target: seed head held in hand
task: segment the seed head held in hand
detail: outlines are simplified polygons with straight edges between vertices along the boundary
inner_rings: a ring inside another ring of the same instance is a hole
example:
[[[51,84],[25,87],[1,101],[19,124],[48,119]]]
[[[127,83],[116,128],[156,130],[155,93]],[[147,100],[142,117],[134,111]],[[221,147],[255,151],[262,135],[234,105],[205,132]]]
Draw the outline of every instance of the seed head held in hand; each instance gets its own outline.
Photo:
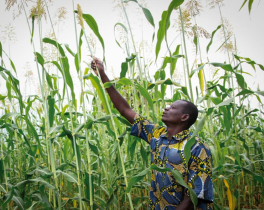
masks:
[[[104,69],[103,62],[98,59],[99,58],[93,57],[93,61],[91,63],[91,67],[94,71],[97,76],[98,74],[98,70],[100,73],[100,74],[104,72]]]

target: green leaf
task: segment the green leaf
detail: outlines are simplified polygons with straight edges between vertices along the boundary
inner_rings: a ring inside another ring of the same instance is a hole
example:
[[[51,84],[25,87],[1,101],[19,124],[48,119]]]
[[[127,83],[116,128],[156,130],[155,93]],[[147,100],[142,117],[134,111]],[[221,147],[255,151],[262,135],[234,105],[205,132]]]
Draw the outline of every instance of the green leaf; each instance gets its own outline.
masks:
[[[36,169],[32,172],[37,172],[41,174],[41,176],[48,177],[52,176],[53,174],[54,173],[48,170],[50,169],[46,168],[41,169],[43,168],[38,168]]]
[[[7,94],[9,99],[11,100],[11,86],[16,94],[19,102],[20,108],[20,112],[23,113],[23,111],[22,111],[25,106],[22,99],[23,99],[22,95],[20,91],[19,80],[16,79],[9,70],[6,69],[1,66],[0,67],[0,72],[1,74],[7,82],[6,84],[8,89],[8,94]],[[9,79],[3,74],[1,73],[3,72],[10,77],[9,78]],[[11,80],[11,84],[10,82]]]
[[[191,100],[187,90],[187,87],[181,87],[182,92],[187,96],[189,100]]]
[[[70,73],[70,68],[69,64],[68,59],[67,57],[64,57],[60,58],[60,60],[62,64],[63,68],[61,68],[64,72],[63,76],[66,81],[67,85],[70,87],[72,96],[72,101],[75,101],[75,97],[74,88],[72,77]]]
[[[176,66],[178,58],[183,57],[184,57],[183,55],[179,55],[180,45],[177,45],[176,49],[172,56],[173,59],[171,63],[170,74],[171,78],[172,76],[173,75],[176,68]]]
[[[0,43],[0,57],[2,57],[2,50],[3,52],[1,41]]]
[[[120,79],[126,76],[126,75],[128,68],[128,63],[126,62],[122,62],[121,67]]]
[[[106,82],[102,85],[104,85],[104,89],[105,87],[106,89],[112,86],[114,84],[111,82]]]
[[[211,101],[216,105],[220,104],[222,101],[220,98],[216,97],[210,97]]]
[[[57,133],[62,129],[63,125],[58,125],[60,126],[55,126],[50,128],[49,132],[49,136],[50,135],[54,133]],[[67,105],[66,104],[66,106],[67,106]]]
[[[20,197],[13,195],[12,199],[10,200],[13,200],[15,202],[19,209],[24,210],[26,209],[23,201]]]
[[[137,56],[137,55],[132,53],[131,56],[130,56],[126,58],[126,62],[129,62],[134,60]]]
[[[117,81],[117,84],[126,85],[133,85],[133,84],[130,79],[128,79],[124,77]]]
[[[103,39],[100,34],[99,31],[98,25],[97,24],[94,18],[89,14],[83,14],[83,17],[84,19],[88,25],[92,30],[99,40],[102,46],[103,50],[103,55],[105,61],[105,48]]]
[[[242,5],[239,10],[239,11],[243,8],[245,4],[248,0],[244,0],[243,4]]]
[[[71,140],[73,153],[75,156],[77,160],[77,163],[79,167],[79,170],[81,170],[81,156],[79,146],[76,142],[76,138],[78,137],[82,137],[81,136],[76,134],[73,136],[71,131],[67,129],[63,126],[64,135],[65,134],[66,134],[68,138],[69,139]],[[86,138],[84,137],[83,137],[84,139]]]
[[[45,157],[42,151],[42,146],[40,142],[38,134],[35,128],[26,115],[25,117],[24,117],[28,127],[33,134],[33,136],[34,136],[37,143],[38,143],[38,147],[40,154],[43,158]]]
[[[54,190],[55,188],[54,186],[50,184],[42,178],[40,177],[38,177],[34,179],[28,179],[23,181],[16,184],[16,187],[18,187],[25,184],[30,183],[40,183],[42,184],[49,189],[50,189]]]
[[[184,148],[184,154],[186,161],[186,163],[188,163],[191,156],[191,147],[194,145],[195,141],[195,135],[199,132],[198,131],[194,133],[197,133],[195,134],[193,134],[192,138],[188,140]]]
[[[229,36],[221,45],[216,51],[216,52],[221,49],[224,45],[233,35],[233,34]]]
[[[248,7],[249,13],[251,13],[251,11],[252,5],[254,0],[249,0]]]
[[[253,94],[254,92],[250,90],[246,89],[243,90],[236,95],[237,96],[245,95],[249,94]]]
[[[82,29],[81,28],[80,36],[79,36],[78,51],[75,55],[75,65],[77,72],[78,73],[80,69],[81,54],[82,38],[83,34],[84,34]]]
[[[145,16],[150,24],[155,28],[155,25],[153,17],[151,13],[148,9],[141,6]]]
[[[196,69],[192,70],[189,76],[190,79],[194,74],[195,73],[198,71],[199,71],[205,67],[203,66],[207,65],[206,64],[202,65]]]
[[[208,63],[214,66],[215,67],[220,67],[224,70],[227,71],[234,72],[234,71],[231,65],[229,64],[220,63],[210,62],[212,63]]]
[[[64,44],[65,47],[70,54],[74,57],[75,57],[75,53],[71,50],[68,44]]]
[[[26,209],[28,210],[32,210],[37,209],[36,206],[37,206],[42,202],[38,201],[39,202],[33,201],[32,205],[28,208]]]
[[[151,97],[147,90],[138,83],[137,86],[138,89],[141,95],[147,100],[149,106],[153,111],[153,102]]]
[[[0,192],[2,192],[7,193],[6,189],[0,184]]]
[[[15,73],[17,73],[16,70],[15,66],[12,60],[10,59],[9,58],[10,62],[10,63]]]
[[[234,97],[230,98],[217,105],[216,107],[224,106],[229,105],[233,102],[234,98],[232,98]]]
[[[4,181],[4,176],[5,170],[4,166],[3,159],[0,159],[0,182],[3,183]],[[1,189],[0,187],[0,191],[1,193]]]
[[[65,57],[65,53],[63,49],[59,43],[54,40],[53,40],[49,38],[43,38],[43,42],[46,43],[52,44],[54,46],[58,49],[61,55],[61,56]]]
[[[159,28],[157,33],[157,37],[156,50],[155,49],[156,53],[156,61],[161,47],[162,42],[165,36],[165,31],[168,30],[164,27],[166,26],[165,23],[167,15],[168,12],[166,11],[165,10],[162,14],[162,18],[160,22],[159,23]]]
[[[188,163],[191,156],[191,147],[194,145],[195,141],[195,137],[199,132],[200,131],[203,129],[205,122],[205,121],[207,117],[210,113],[209,111],[209,114],[205,115],[198,123],[196,128],[192,135],[191,139],[188,140],[184,148],[184,155],[187,163]]]
[[[264,96],[264,91],[254,91],[254,93],[256,93],[260,95]]]
[[[8,114],[4,114],[0,119],[1,120],[5,120],[11,117],[17,118],[15,117],[21,116],[21,114],[19,113],[6,113]]]
[[[185,1],[183,0],[173,0],[170,4],[167,11],[163,11],[162,16],[162,17],[159,23],[159,27],[157,35],[157,40],[155,52],[156,52],[156,61],[158,56],[161,46],[161,45],[166,33],[167,33],[167,29],[169,28],[170,24],[170,16],[173,10],[174,9],[179,6]]]
[[[262,176],[257,174],[252,171],[247,169],[248,168],[242,167],[242,170],[247,173],[253,176],[254,179],[259,182],[263,184],[264,184],[264,180]]]
[[[43,57],[42,56],[42,55],[37,52],[35,52],[35,56],[38,63],[43,67],[44,66],[44,62],[45,62]]]
[[[84,123],[81,124],[76,128],[74,132],[75,134],[79,132],[79,131],[83,129],[84,125]]]
[[[77,184],[78,183],[78,179],[76,175],[72,172],[68,172],[68,173],[58,170],[57,172],[61,173],[69,182],[72,182]]]
[[[174,66],[174,70],[171,69],[171,72],[174,72],[176,64],[178,58],[183,57],[185,56],[183,55],[172,55],[172,57],[165,57],[163,61],[163,63],[160,69],[164,70],[166,67],[168,63],[169,63]],[[177,52],[177,49],[176,50]]]
[[[208,45],[207,44],[206,52],[207,50],[207,54],[209,50],[213,40],[213,38],[215,34],[221,27],[221,25],[220,25],[216,28],[217,29],[212,32],[211,39]]]
[[[55,99],[49,95],[47,98],[48,102],[48,110],[49,124],[51,128],[53,126],[55,111],[54,104],[55,106]]]
[[[182,87],[181,85],[173,81],[169,78],[165,80],[159,80],[154,83],[149,83],[147,89],[152,89],[154,86],[159,85],[165,84],[168,85],[173,85],[178,87]]]
[[[247,88],[247,84],[244,79],[244,78],[241,74],[235,73],[238,85],[243,89],[246,89]]]
[[[32,15],[32,25],[31,38],[31,44],[33,42],[34,30],[34,29],[35,15]]]
[[[126,0],[123,2],[127,2],[132,1],[138,4],[142,9],[145,16],[148,21],[154,28],[155,30],[155,25],[153,17],[150,11],[146,8],[139,4],[137,0]],[[155,31],[153,35],[152,38],[153,36],[152,40],[154,39],[155,33]]]
[[[94,181],[93,176],[92,174],[88,174],[86,171],[85,174],[84,183],[86,188],[85,193],[86,198],[92,200],[93,200],[94,194],[93,196],[94,188]],[[91,189],[92,189],[90,193],[90,187],[91,185]]]
[[[66,109],[70,106],[68,104],[64,106],[61,113],[61,117],[63,117],[65,112],[66,112]]]
[[[129,193],[134,185],[138,182],[141,181],[150,170],[150,168],[148,168],[142,171],[138,174],[133,176],[129,181],[128,185],[126,189],[126,193]]]
[[[160,167],[159,167],[155,165],[151,165],[150,169],[155,170],[160,172],[164,172],[171,171],[171,169],[170,168]]]
[[[264,66],[260,64],[257,63],[249,58],[237,56],[238,55],[234,55],[235,58],[239,61],[241,62],[239,63],[244,63],[245,62],[251,65],[254,70],[256,70],[255,67],[255,65],[258,65],[262,71],[263,69],[264,71]],[[243,60],[245,61],[240,61]]]
[[[105,96],[103,90],[103,89],[98,78],[99,77],[97,77],[90,73],[90,74],[84,76],[83,78],[86,79],[90,79],[90,80],[92,84],[96,89],[99,97],[102,102],[104,108],[107,114],[109,114],[109,112]]]
[[[116,23],[114,27],[114,32],[115,40],[118,46],[123,49],[118,41],[117,41],[115,33],[115,29],[117,26],[121,26],[125,31],[127,35],[128,31],[126,27],[121,23]]]
[[[179,171],[175,170],[171,170],[172,173],[175,179],[176,181],[177,179],[177,182],[181,185],[186,188],[188,188],[188,185],[187,184],[184,180],[182,175]]]
[[[194,30],[198,30],[194,28],[196,27],[194,25],[192,29],[193,31],[194,37],[193,41],[195,45],[196,54],[197,54],[198,48],[197,46],[198,42],[197,32]]]

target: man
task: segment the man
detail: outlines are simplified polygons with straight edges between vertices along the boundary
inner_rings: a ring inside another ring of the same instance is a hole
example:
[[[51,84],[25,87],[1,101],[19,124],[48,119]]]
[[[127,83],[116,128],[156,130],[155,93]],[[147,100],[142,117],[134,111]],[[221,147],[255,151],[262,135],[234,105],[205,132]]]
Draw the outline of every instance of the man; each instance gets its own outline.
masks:
[[[132,110],[127,102],[117,91],[113,86],[106,89],[114,105],[119,112],[123,116],[132,124],[131,135],[138,136],[150,144],[151,156],[151,163],[161,167],[165,167],[177,170],[182,174],[186,183],[193,188],[198,198],[198,202],[197,209],[208,210],[213,209],[213,188],[211,176],[211,154],[208,148],[197,138],[195,143],[191,149],[191,158],[187,164],[184,156],[184,146],[191,137],[191,133],[187,129],[196,121],[198,114],[198,109],[194,104],[188,101],[182,100],[175,101],[171,106],[165,109],[162,116],[162,120],[166,126],[161,126],[153,124],[136,113]],[[194,209],[193,203],[188,195],[189,191],[177,183],[171,172],[167,172],[163,173],[152,170],[151,175],[151,188],[149,202],[149,209],[186,210]],[[97,75],[99,73],[103,83],[110,81],[105,73],[103,63],[95,57],[90,65]]]

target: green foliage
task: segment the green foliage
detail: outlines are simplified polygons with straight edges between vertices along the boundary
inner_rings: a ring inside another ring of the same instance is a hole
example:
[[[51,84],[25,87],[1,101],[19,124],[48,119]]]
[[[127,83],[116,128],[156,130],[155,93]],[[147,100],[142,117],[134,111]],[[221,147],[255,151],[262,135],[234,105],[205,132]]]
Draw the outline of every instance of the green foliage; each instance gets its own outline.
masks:
[[[84,29],[81,29],[77,39],[78,44],[76,53],[66,44],[62,45],[56,39],[44,38],[42,42],[54,46],[59,54],[57,59],[49,61],[40,52],[34,52],[36,64],[42,68],[42,77],[39,82],[42,92],[41,96],[22,96],[19,79],[15,73],[20,71],[8,56],[7,60],[11,69],[4,67],[5,52],[0,41],[0,55],[1,59],[0,76],[5,83],[6,93],[0,96],[2,114],[0,118],[0,209],[143,209],[147,209],[150,185],[150,171],[171,172],[179,184],[188,189],[193,203],[197,205],[197,197],[194,191],[185,181],[178,171],[154,165],[150,166],[149,155],[149,146],[138,138],[130,136],[131,124],[117,112],[106,93],[106,89],[113,85],[125,98],[134,110],[157,124],[162,125],[160,118],[164,107],[176,100],[191,100],[189,95],[191,86],[176,83],[174,77],[179,58],[187,58],[187,52],[180,54],[180,41],[168,47],[169,55],[164,55],[157,71],[153,72],[154,78],[151,77],[152,67],[137,49],[131,55],[128,39],[124,47],[116,40],[117,45],[127,52],[125,58],[121,63],[120,77],[103,84],[97,76],[89,72],[90,68],[81,69],[85,45],[82,40],[86,35]],[[196,92],[196,104],[199,110],[199,117],[193,128],[193,137],[185,144],[184,155],[187,162],[191,159],[191,149],[197,137],[210,147],[213,159],[213,178],[216,209],[262,208],[264,191],[263,118],[262,98],[264,94],[263,90],[254,90],[247,82],[245,74],[251,75],[241,68],[245,66],[255,71],[264,70],[264,66],[246,57],[233,54],[232,63],[222,61],[194,63],[187,80],[195,79],[204,84]],[[169,30],[171,15],[182,4],[184,0],[172,0],[167,10],[163,12],[157,31],[157,38],[154,61],[158,59],[162,44]],[[105,44],[95,20],[90,14],[83,14],[83,18],[96,36],[105,52]],[[139,4],[148,22],[155,29],[154,19],[150,11],[135,0],[129,0]],[[205,70],[210,64],[222,75],[210,81]],[[218,26],[212,33],[211,38],[205,49],[208,55],[213,44],[215,35],[222,26]],[[195,45],[196,55],[201,48],[197,33],[191,40]],[[77,75],[80,80],[81,91],[76,87],[72,77]],[[128,28],[122,23],[117,23],[114,27],[123,27],[127,40]],[[260,106],[256,108],[251,105],[252,96],[258,100]],[[57,70],[59,75],[52,74],[47,67],[50,65]],[[250,12],[254,1],[245,0],[241,8],[248,2]],[[146,64],[140,73],[139,62]],[[218,49],[222,48],[230,40],[230,36]],[[33,43],[34,27],[29,37]],[[33,27],[36,16],[32,16]]]

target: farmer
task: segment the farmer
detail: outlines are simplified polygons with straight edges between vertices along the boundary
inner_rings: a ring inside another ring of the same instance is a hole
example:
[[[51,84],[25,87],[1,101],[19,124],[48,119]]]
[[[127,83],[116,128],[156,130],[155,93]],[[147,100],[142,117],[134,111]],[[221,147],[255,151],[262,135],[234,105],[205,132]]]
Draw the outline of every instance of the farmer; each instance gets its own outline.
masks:
[[[160,126],[152,123],[133,111],[127,102],[117,91],[113,85],[106,89],[115,107],[132,125],[131,134],[141,138],[150,144],[151,159],[151,163],[160,167],[164,167],[179,171],[182,175],[186,183],[193,188],[198,198],[197,209],[208,210],[213,209],[213,191],[211,165],[212,157],[208,148],[196,137],[195,142],[191,148],[191,157],[187,164],[184,155],[184,148],[188,140],[192,135],[189,131],[190,126],[195,123],[198,115],[198,109],[193,103],[183,100],[177,100],[169,107],[164,109],[161,119],[166,126]],[[177,182],[171,172],[159,172],[152,169],[151,176],[151,186],[149,202],[149,209],[165,209],[190,210],[195,208],[189,196],[189,191]],[[92,69],[97,73],[96,66],[98,70],[103,83],[110,81],[104,70],[103,63],[95,57],[91,64]]]

